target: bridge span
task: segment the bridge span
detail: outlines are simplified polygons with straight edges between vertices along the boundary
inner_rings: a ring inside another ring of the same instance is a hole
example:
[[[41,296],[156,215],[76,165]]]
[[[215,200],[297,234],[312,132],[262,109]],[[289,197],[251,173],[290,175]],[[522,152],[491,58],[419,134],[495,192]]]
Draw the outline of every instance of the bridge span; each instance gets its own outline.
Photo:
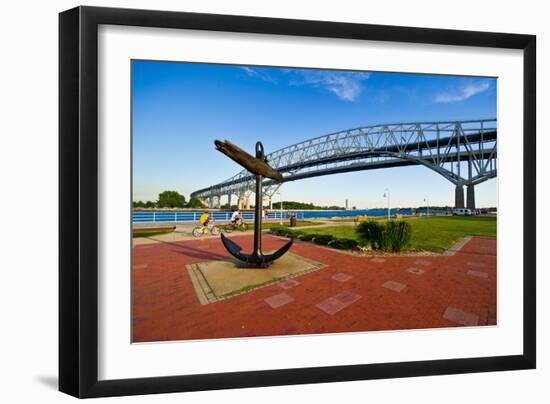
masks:
[[[272,198],[282,183],[332,174],[414,165],[421,165],[438,173],[455,185],[455,207],[475,208],[475,185],[497,176],[497,119],[461,121],[401,123],[369,126],[346,130],[310,139],[285,147],[267,155],[269,164],[283,174],[283,180],[280,184],[268,179],[264,183],[264,193],[271,205]],[[233,195],[237,196],[238,204],[240,208],[250,208],[251,195],[254,191],[254,176],[243,170],[227,180],[193,192],[191,197],[200,199],[211,207],[220,207],[223,197],[227,196],[227,202],[231,205]],[[464,186],[466,186],[466,205],[464,199]]]

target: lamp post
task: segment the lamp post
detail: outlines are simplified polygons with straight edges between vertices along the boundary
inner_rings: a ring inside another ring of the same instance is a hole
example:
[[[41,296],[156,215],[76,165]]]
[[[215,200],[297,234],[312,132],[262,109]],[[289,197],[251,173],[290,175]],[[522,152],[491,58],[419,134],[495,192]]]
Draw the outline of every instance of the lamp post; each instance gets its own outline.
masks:
[[[387,187],[384,192],[383,198],[387,198],[387,217],[389,221],[390,219],[390,209],[391,211],[390,204],[390,191]]]
[[[424,201],[425,203],[426,201],[427,207],[427,211],[426,216],[429,216],[429,201],[428,196],[425,196]]]

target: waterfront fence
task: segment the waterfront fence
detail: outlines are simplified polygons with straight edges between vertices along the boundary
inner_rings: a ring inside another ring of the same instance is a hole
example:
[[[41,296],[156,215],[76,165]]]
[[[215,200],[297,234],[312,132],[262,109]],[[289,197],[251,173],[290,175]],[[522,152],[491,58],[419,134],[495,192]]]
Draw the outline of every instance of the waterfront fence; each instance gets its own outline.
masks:
[[[194,223],[199,221],[202,212],[188,212],[182,211],[174,212],[152,211],[132,211],[132,223]],[[297,219],[302,220],[304,219],[304,212],[280,211],[270,211],[266,218],[265,216],[263,220],[270,221],[283,220],[288,219],[295,214]],[[222,222],[230,221],[233,212],[221,212],[213,211],[208,213],[215,221]],[[242,212],[241,217],[246,221],[254,221],[255,217],[255,212]]]

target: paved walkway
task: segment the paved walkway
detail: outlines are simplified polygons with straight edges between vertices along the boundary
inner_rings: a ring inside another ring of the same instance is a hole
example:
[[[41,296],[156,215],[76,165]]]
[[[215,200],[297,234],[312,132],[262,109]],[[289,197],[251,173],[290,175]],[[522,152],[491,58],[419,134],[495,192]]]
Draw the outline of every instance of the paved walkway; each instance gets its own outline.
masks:
[[[197,238],[192,235],[192,230],[197,226],[196,222],[191,224],[177,224],[174,232],[154,236],[138,238],[133,238],[133,246],[151,244],[161,242],[170,242],[190,240],[196,240]],[[309,226],[297,227],[293,228],[298,230],[301,229],[340,226],[354,226],[355,222],[345,222],[327,221],[316,219],[308,220],[319,224]],[[253,233],[254,226],[254,222],[247,222],[248,226],[248,230],[246,232],[236,231],[225,235],[230,237]],[[201,239],[210,238],[219,239],[219,235],[213,236],[208,234],[201,236]],[[227,223],[224,222],[220,223],[216,222],[218,228],[222,229]],[[278,224],[277,221],[269,221],[268,224]],[[157,225],[155,226],[143,226],[142,228],[150,227],[151,228],[160,227]],[[263,229],[264,233],[270,230],[268,229]],[[165,226],[173,226],[173,224],[168,224]]]
[[[205,305],[200,303],[186,268],[188,264],[229,258],[218,238],[150,244],[134,246],[133,275],[133,342],[195,339],[346,332],[487,325],[496,325],[496,239],[474,237],[452,256],[365,258],[345,254],[308,243],[297,242],[291,249],[293,253],[327,265],[323,269],[230,298]],[[285,241],[264,234],[264,251],[280,247]],[[252,244],[252,235],[239,235],[237,241],[249,252]]]

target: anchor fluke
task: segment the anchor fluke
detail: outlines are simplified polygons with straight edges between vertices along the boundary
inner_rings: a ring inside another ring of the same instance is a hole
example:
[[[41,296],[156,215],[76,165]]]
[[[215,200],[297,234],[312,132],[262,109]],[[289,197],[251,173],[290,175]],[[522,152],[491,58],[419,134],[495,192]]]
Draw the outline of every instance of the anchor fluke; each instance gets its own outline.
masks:
[[[274,261],[279,258],[283,255],[289,250],[292,245],[294,240],[292,239],[286,244],[278,250],[273,253],[268,255],[258,254],[245,254],[241,253],[242,247],[241,247],[230,239],[228,238],[222,233],[221,236],[222,242],[229,253],[239,260],[251,265],[257,266],[262,268],[266,268]]]

